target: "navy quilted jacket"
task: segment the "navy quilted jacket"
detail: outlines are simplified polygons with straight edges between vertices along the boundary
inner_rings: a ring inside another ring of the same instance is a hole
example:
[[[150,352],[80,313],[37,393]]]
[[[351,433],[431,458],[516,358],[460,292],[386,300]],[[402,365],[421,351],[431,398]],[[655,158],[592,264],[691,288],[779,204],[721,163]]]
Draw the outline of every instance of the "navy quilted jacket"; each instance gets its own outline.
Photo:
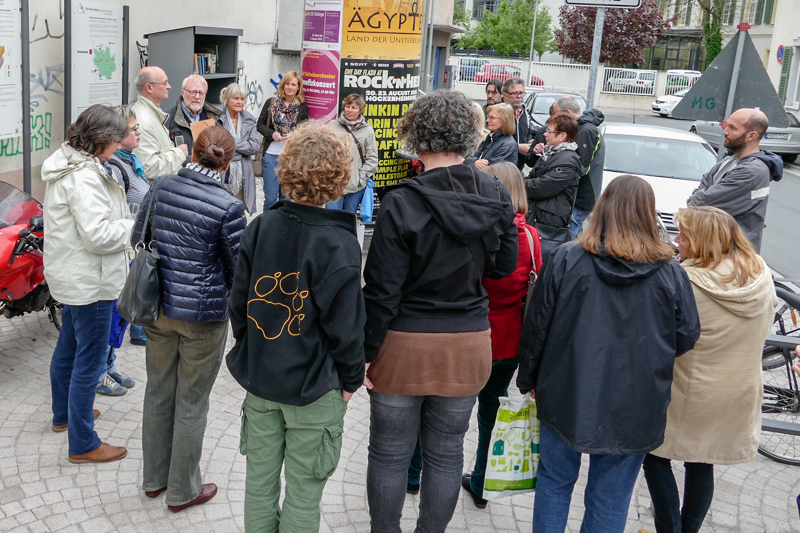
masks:
[[[163,180],[157,192],[154,221],[159,253],[163,295],[162,302],[165,315],[174,319],[195,322],[218,321],[226,320],[228,316],[227,302],[239,249],[239,240],[246,223],[243,204],[213,179],[183,167],[178,173]],[[142,205],[132,237],[132,244],[138,243],[150,196],[149,192]]]

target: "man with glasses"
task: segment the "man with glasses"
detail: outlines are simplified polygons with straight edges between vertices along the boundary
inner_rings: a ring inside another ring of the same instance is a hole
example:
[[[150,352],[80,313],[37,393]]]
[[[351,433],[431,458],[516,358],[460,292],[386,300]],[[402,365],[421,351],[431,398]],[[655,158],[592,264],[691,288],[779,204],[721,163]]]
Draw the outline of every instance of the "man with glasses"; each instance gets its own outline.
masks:
[[[194,144],[190,124],[203,120],[212,119],[216,122],[221,119],[221,111],[205,101],[208,91],[208,84],[202,76],[196,75],[191,75],[183,80],[181,93],[176,105],[169,112],[170,117],[167,126],[171,140],[177,144],[186,143],[190,155]]]
[[[504,101],[512,106],[515,114],[516,130],[514,136],[518,146],[518,151],[517,166],[521,171],[525,165],[525,157],[531,149],[531,142],[534,133],[533,128],[534,123],[530,114],[524,106],[525,91],[524,87],[524,83],[521,78],[513,77],[505,81],[502,88]]]
[[[488,114],[488,107],[499,103],[503,103],[502,92],[502,87],[503,83],[500,79],[494,78],[488,81],[485,88],[487,102],[483,107],[485,114]]]
[[[163,175],[174,174],[179,170],[189,154],[189,149],[185,143],[181,143],[176,147],[170,139],[168,130],[165,125],[169,117],[160,107],[162,102],[168,97],[170,86],[166,74],[161,68],[154,66],[148,66],[140,70],[134,82],[138,93],[138,98],[131,108],[138,120],[141,137],[139,146],[132,151],[140,160],[146,176],[151,181]]]

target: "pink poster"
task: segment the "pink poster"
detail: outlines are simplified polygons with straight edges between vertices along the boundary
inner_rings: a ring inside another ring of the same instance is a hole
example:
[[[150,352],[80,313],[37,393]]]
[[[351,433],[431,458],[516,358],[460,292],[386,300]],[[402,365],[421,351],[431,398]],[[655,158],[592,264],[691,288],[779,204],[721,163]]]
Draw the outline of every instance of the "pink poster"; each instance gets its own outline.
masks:
[[[305,102],[310,108],[310,118],[328,122],[336,118],[338,114],[338,80],[340,64],[340,53],[332,50],[314,50],[304,49],[302,56],[302,71],[303,87],[305,95]]]

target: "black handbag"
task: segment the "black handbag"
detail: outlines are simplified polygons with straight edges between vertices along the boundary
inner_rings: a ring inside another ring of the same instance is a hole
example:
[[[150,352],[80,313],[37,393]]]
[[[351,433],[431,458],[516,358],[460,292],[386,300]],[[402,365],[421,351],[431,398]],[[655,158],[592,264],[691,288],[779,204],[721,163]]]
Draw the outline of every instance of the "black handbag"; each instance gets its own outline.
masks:
[[[165,176],[156,181],[151,190],[151,195],[139,240],[135,247],[136,255],[131,265],[130,271],[117,303],[117,311],[123,319],[137,326],[149,326],[155,324],[159,317],[162,295],[162,291],[159,267],[159,255],[157,249],[157,242],[151,216],[155,214],[153,210],[158,189]],[[147,242],[148,230],[152,234],[152,238]]]

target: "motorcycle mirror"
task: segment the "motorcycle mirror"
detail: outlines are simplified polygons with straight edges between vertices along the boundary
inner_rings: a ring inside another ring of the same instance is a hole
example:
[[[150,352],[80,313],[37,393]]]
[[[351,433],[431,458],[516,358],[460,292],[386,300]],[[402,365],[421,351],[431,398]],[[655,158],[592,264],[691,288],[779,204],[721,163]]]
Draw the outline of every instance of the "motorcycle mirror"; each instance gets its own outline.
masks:
[[[35,216],[30,218],[30,223],[32,231],[37,233],[43,231],[43,216]]]

